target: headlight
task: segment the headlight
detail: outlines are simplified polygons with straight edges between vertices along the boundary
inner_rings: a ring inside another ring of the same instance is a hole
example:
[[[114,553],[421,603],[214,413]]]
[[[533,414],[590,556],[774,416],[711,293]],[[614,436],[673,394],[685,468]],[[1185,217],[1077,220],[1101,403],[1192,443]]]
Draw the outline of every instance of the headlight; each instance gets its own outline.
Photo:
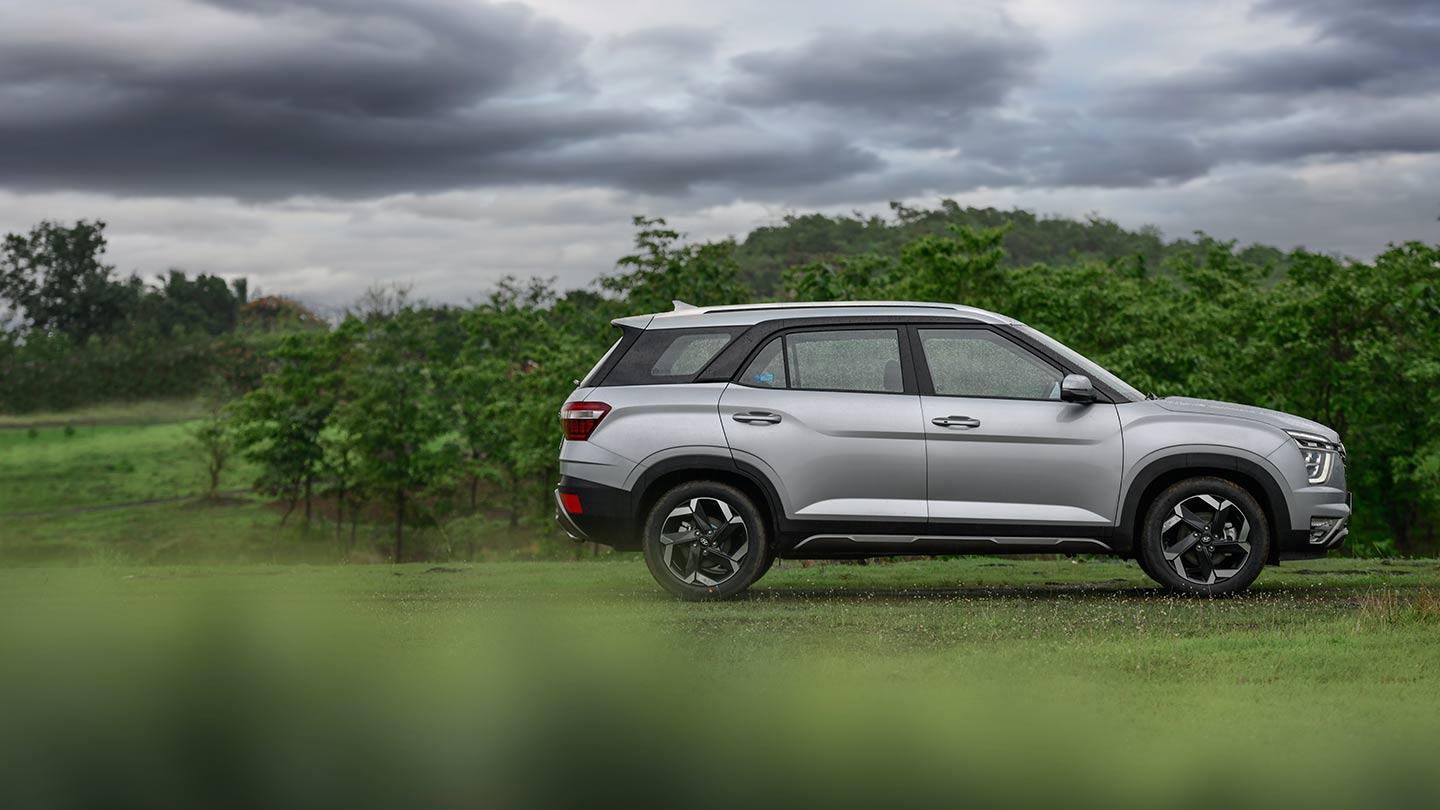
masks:
[[[1343,457],[1344,451],[1343,444],[1336,443],[1317,435],[1294,431],[1286,431],[1298,444],[1307,472],[1307,479],[1310,484],[1320,484],[1329,479],[1337,456]]]

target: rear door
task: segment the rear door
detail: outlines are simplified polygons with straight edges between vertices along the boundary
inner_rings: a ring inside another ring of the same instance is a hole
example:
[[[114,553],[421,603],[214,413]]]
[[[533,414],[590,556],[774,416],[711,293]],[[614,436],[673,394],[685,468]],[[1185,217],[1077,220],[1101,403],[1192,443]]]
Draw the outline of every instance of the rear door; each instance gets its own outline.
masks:
[[[986,326],[963,327],[916,325],[910,329],[920,386],[924,428],[927,433],[927,501],[932,529],[948,533],[963,533],[966,526],[1004,525],[1033,529],[1039,536],[1073,534],[1073,530],[1112,526],[1114,522],[1122,461],[1121,427],[1115,405],[1108,403],[1079,404],[1060,401],[1059,391],[1066,370],[1000,331]]]
[[[903,326],[866,325],[794,329],[770,340],[746,363],[737,381],[727,387],[720,400],[721,422],[735,460],[760,468],[778,489],[787,517],[799,520],[921,522],[926,520],[925,441],[920,401],[909,361],[909,343]]]

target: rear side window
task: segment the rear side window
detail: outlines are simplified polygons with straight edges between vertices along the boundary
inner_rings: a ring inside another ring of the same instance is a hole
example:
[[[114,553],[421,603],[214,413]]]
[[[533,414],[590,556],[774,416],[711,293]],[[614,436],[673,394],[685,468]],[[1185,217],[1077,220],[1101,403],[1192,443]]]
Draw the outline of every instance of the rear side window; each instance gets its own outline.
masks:
[[[793,333],[785,337],[790,387],[800,389],[902,393],[903,389],[898,331],[887,330],[854,330]]]
[[[846,330],[791,333],[771,341],[754,358],[738,380],[743,384],[756,387],[888,393],[903,393],[899,333],[893,329],[856,329]]]
[[[604,379],[602,385],[638,385],[690,383],[743,328],[699,329],[685,329],[648,330],[641,335]]]

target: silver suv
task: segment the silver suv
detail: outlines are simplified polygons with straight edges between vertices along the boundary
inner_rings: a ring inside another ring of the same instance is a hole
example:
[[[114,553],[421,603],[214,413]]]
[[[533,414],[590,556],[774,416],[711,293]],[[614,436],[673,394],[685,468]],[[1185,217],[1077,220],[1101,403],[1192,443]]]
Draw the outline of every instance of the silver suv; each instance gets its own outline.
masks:
[[[998,553],[1100,553],[1132,558],[1157,582],[1177,592],[1216,595],[1246,588],[1266,563],[1319,556],[1343,543],[1351,511],[1345,480],[1345,449],[1335,431],[1305,418],[1255,407],[1197,399],[1149,397],[1063,344],[1021,323],[989,311],[948,304],[882,302],[693,307],[677,302],[674,312],[617,319],[622,335],[563,405],[557,519],[573,538],[641,550],[653,575],[664,588],[685,599],[723,598],[743,590],[765,573],[776,558],[856,558],[887,555]]]

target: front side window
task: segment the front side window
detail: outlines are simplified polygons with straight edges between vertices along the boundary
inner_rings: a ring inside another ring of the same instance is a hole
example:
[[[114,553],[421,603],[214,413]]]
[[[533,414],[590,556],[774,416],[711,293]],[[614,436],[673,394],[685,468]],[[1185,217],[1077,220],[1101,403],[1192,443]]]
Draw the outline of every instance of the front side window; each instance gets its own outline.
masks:
[[[900,393],[904,391],[899,346],[899,333],[892,329],[867,329],[814,332],[797,332],[784,336],[789,388],[800,389]]]
[[[1061,372],[1005,338],[985,329],[922,329],[918,332],[936,395],[1039,400],[1060,400]]]

